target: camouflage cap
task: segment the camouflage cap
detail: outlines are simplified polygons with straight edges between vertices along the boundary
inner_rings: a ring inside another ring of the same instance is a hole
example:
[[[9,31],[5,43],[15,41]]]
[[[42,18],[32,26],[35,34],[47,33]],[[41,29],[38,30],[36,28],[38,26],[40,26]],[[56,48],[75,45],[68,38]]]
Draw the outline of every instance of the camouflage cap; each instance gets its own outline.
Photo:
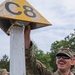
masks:
[[[7,73],[5,74],[9,74],[9,71],[8,73],[6,69],[0,69],[0,74]]]
[[[64,54],[70,57],[71,59],[73,56],[73,51],[71,49],[65,48],[63,49],[58,49],[58,51],[56,55],[56,56],[59,55]]]

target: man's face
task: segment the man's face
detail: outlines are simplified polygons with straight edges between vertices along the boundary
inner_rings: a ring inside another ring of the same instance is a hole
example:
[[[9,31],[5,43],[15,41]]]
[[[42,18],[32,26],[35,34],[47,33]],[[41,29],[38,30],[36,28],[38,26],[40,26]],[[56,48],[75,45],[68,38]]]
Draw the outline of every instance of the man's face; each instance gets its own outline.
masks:
[[[61,56],[57,56],[56,59],[56,63],[59,70],[61,70],[66,71],[64,70],[70,69],[72,62],[72,61],[68,56],[64,55],[59,55]]]

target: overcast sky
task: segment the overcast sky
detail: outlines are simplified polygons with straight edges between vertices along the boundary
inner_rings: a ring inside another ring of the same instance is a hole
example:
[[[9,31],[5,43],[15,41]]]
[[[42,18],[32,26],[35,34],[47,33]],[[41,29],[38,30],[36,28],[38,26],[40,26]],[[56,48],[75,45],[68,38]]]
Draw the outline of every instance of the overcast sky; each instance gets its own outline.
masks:
[[[52,25],[52,26],[45,27],[34,30],[31,31],[31,39],[37,44],[38,48],[43,50],[45,52],[50,52],[50,47],[53,42],[57,40],[59,41],[60,40],[64,39],[64,37],[65,37],[71,33],[74,32],[75,24],[75,0],[27,0],[34,8],[35,6],[35,9],[43,15]],[[0,59],[4,54],[8,54],[6,55],[10,56],[10,36],[7,36],[0,28]],[[5,0],[0,0],[0,4],[1,3]]]

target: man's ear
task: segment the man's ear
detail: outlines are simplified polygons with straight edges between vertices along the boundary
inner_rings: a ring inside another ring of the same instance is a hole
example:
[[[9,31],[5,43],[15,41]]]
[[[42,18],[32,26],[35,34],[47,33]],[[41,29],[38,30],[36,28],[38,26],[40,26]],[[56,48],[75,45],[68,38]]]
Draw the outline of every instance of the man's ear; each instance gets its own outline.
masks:
[[[74,61],[72,59],[71,61],[71,65],[74,65]]]

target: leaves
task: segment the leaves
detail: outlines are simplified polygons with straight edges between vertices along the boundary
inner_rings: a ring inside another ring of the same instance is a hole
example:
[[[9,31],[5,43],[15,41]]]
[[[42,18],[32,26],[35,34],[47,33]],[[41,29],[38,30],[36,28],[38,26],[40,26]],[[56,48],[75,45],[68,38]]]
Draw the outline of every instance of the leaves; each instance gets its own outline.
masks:
[[[0,68],[3,69],[7,69],[8,72],[9,70],[9,60],[7,55],[4,55],[0,61]]]

